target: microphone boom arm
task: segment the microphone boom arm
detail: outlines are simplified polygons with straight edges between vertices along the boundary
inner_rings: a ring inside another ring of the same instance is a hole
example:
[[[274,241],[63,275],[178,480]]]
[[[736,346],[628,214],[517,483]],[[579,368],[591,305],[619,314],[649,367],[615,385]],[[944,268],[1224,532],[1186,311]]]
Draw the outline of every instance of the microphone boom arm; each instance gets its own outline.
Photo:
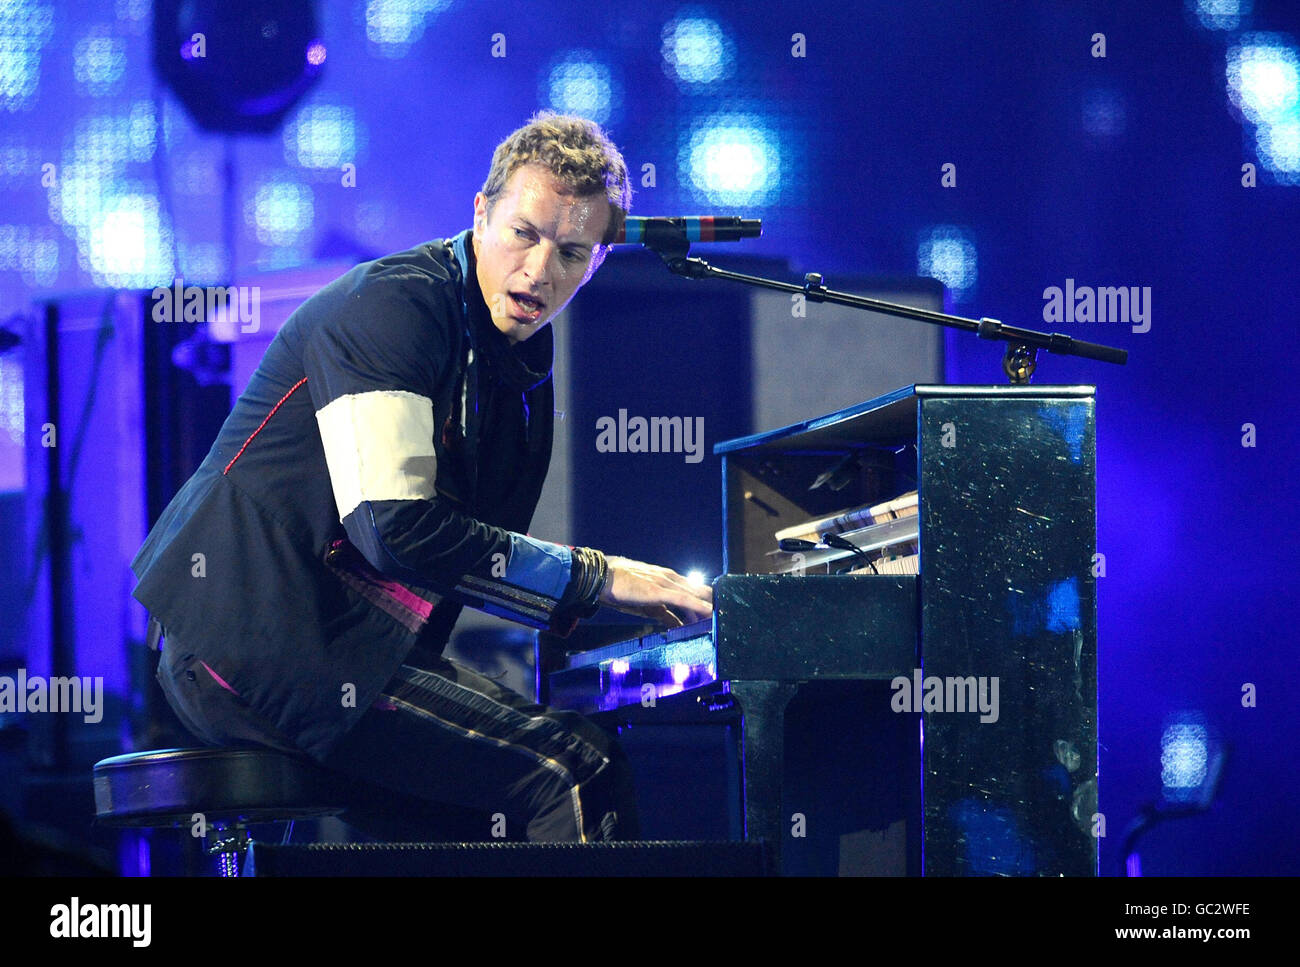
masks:
[[[1003,361],[1004,371],[1013,384],[1027,385],[1036,367],[1036,353],[1041,350],[1122,365],[1127,363],[1127,350],[1081,340],[1059,333],[1046,333],[1006,325],[992,318],[970,319],[931,310],[912,307],[828,289],[823,284],[823,276],[818,273],[807,273],[802,285],[716,268],[699,257],[689,257],[690,243],[684,232],[645,240],[644,246],[658,254],[672,273],[693,279],[722,279],[793,294],[803,294],[808,301],[821,303],[826,302],[863,310],[867,310],[974,333],[980,338],[1006,341],[1008,345]]]

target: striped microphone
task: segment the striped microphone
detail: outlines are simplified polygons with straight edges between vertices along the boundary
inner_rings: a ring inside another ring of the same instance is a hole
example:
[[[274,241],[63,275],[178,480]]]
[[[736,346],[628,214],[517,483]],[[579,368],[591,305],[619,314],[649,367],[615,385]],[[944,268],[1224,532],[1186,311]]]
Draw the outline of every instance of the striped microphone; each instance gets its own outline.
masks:
[[[674,217],[629,217],[612,244],[652,244],[658,241],[669,241],[683,238],[689,242],[725,242],[762,236],[762,220],[734,217],[696,216]]]

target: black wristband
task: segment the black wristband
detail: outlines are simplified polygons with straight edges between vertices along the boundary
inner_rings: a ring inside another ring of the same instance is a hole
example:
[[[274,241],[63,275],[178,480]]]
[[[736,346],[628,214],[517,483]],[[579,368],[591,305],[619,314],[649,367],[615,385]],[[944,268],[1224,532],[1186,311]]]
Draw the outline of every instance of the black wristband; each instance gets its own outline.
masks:
[[[571,579],[556,609],[557,616],[588,618],[594,615],[600,608],[599,598],[608,577],[608,563],[604,554],[598,550],[582,547],[573,547],[572,552],[573,565]]]

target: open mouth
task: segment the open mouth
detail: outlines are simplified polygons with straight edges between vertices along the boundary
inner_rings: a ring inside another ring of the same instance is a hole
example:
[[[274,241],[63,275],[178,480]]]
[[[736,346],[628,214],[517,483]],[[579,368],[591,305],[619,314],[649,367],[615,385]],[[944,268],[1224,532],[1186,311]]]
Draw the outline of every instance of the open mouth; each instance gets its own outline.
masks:
[[[510,298],[517,313],[529,321],[535,321],[540,317],[545,307],[541,301],[522,293],[510,293]]]

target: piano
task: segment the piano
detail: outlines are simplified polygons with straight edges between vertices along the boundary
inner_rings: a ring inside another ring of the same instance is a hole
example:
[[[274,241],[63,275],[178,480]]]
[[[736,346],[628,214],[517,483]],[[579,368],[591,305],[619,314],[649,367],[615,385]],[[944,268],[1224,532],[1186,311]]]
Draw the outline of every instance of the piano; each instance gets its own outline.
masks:
[[[540,697],[552,706],[584,712],[609,725],[694,709],[700,722],[740,719],[743,837],[767,842],[778,864],[792,824],[782,810],[786,707],[803,686],[830,681],[876,682],[877,731],[890,735],[873,754],[895,760],[886,775],[904,785],[898,826],[906,842],[898,872],[927,875],[1096,875],[1103,820],[1097,810],[1095,475],[1094,386],[931,386],[917,385],[804,423],[716,445],[723,469],[724,574],[715,580],[713,619],[666,631],[650,631],[587,650],[539,658]],[[773,555],[775,530],[849,506],[887,499],[912,488],[919,491],[918,575],[837,574],[851,553],[821,553],[791,573],[789,555]]]

